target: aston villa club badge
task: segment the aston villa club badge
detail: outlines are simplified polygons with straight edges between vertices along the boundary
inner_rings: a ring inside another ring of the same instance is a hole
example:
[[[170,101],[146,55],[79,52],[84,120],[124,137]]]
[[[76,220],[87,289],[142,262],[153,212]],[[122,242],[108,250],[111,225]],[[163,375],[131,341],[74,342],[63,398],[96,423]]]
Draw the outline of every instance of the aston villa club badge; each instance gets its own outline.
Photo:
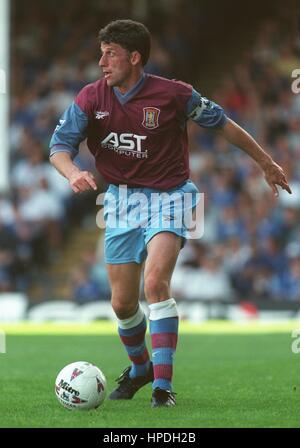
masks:
[[[145,128],[150,129],[154,129],[158,127],[159,125],[158,120],[160,112],[160,109],[159,109],[155,107],[147,107],[143,108],[143,120],[142,124]]]

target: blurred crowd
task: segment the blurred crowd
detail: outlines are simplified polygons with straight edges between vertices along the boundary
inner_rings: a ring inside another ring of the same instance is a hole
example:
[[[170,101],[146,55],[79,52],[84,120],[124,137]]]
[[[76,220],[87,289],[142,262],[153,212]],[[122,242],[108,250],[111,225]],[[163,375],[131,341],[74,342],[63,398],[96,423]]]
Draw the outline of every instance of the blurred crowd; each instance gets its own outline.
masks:
[[[300,39],[289,28],[274,20],[263,21],[252,46],[220,81],[209,97],[224,107],[226,114],[251,133],[285,170],[294,195],[281,191],[278,199],[274,198],[258,166],[242,151],[230,145],[216,133],[207,131],[189,122],[191,178],[205,194],[205,235],[199,240],[190,240],[181,252],[173,279],[174,295],[179,298],[194,299],[234,299],[238,300],[264,298],[274,300],[300,301],[300,95],[293,94],[291,87],[293,69],[300,68]],[[113,18],[128,17],[129,1],[92,2],[95,13],[83,17],[83,2],[79,0],[64,0],[64,8],[60,9],[58,1],[35,3],[35,7],[25,14],[27,2],[13,2],[11,57],[11,116],[10,137],[11,153],[10,192],[0,195],[0,291],[29,291],[33,284],[42,278],[44,283],[46,270],[58,260],[74,226],[82,226],[86,215],[97,213],[94,194],[73,195],[67,182],[48,163],[50,138],[60,116],[84,85],[97,79],[101,75],[98,66],[97,30]],[[148,18],[145,22],[153,32],[153,47],[150,60],[146,68],[147,72],[191,82],[203,94],[195,64],[199,42],[194,39],[193,28],[188,25],[192,9],[187,7],[185,16],[171,15],[160,27],[158,21]],[[99,298],[109,299],[109,287],[102,257],[89,253],[70,275],[70,296],[80,303]],[[91,157],[84,143],[76,164],[96,174]],[[99,175],[97,179],[100,191],[106,187]]]
[[[190,125],[191,176],[205,195],[205,229],[203,238],[198,241],[190,241],[182,252],[173,279],[173,287],[178,297],[226,300],[234,297],[238,300],[270,299],[275,300],[300,301],[300,112],[300,96],[291,91],[292,71],[300,65],[300,35],[294,35],[288,30],[282,30],[277,22],[266,21],[262,25],[252,49],[232,68],[232,72],[213,93],[214,100],[223,106],[227,114],[256,138],[267,151],[284,169],[294,195],[281,191],[277,200],[264,179],[261,169],[244,152],[233,147],[217,135],[212,135],[194,125]]]

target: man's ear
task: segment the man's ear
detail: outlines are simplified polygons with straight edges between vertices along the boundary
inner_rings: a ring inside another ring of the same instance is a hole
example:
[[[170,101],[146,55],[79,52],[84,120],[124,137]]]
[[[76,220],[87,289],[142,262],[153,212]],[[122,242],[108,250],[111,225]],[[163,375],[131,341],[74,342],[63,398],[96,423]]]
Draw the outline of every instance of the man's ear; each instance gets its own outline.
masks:
[[[131,56],[130,58],[132,65],[136,66],[137,65],[141,62],[141,54],[137,51],[133,51],[132,53],[131,51]]]

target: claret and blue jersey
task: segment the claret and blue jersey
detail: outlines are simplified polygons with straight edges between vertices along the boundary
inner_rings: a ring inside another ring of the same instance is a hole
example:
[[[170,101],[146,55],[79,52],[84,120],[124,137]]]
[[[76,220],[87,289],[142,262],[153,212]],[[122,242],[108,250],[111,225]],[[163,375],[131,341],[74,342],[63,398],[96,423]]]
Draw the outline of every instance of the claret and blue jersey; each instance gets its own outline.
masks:
[[[105,79],[101,79],[83,88],[61,118],[55,130],[50,143],[51,155],[57,152],[68,151],[74,158],[79,150],[79,144],[86,139],[88,147],[95,158],[96,168],[102,175],[106,182],[114,184],[125,184],[129,187],[144,187],[167,190],[181,184],[189,178],[188,141],[186,123],[190,118],[202,127],[215,129],[223,127],[227,119],[222,108],[215,103],[204,98],[190,85],[179,81],[171,80],[144,73],[139,81],[123,96],[117,88],[108,87]]]

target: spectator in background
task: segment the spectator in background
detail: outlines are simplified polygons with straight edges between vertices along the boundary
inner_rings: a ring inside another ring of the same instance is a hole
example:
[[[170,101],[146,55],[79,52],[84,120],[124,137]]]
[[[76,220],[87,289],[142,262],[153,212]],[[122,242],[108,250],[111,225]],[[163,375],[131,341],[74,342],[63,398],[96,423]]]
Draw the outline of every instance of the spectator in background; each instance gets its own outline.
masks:
[[[175,294],[188,300],[203,300],[207,301],[211,300],[222,301],[227,300],[233,297],[233,293],[228,276],[226,274],[222,268],[222,262],[219,258],[212,254],[206,254],[203,258],[200,254],[196,268],[190,268],[182,265],[175,268],[172,281],[172,288]]]
[[[10,277],[1,267],[0,272],[0,293],[2,293],[9,292],[13,290],[13,285]],[[1,252],[0,255],[0,265],[2,262],[1,257],[2,259]]]
[[[106,269],[103,258],[99,257],[97,251],[93,248],[84,251],[82,255],[82,265],[89,274],[91,281],[95,282],[98,286],[100,292],[99,299],[104,300],[110,300],[111,292]]]
[[[290,258],[288,268],[282,276],[273,276],[270,282],[270,292],[273,299],[278,300],[284,300],[294,302],[300,302],[300,256]]]
[[[236,237],[244,241],[246,240],[246,236],[245,229],[242,219],[239,215],[237,208],[233,206],[226,206],[219,212],[219,216],[217,224],[217,240],[221,242],[226,242],[231,238]]]
[[[90,274],[87,269],[83,266],[78,266],[80,267],[75,268],[71,276],[71,285],[73,292],[72,296],[77,303],[81,305],[89,302],[101,299],[101,295],[102,291],[98,283],[90,277]]]
[[[8,291],[12,289],[15,276],[16,266],[17,263],[16,258],[15,250],[17,242],[15,236],[0,222],[0,291]]]

